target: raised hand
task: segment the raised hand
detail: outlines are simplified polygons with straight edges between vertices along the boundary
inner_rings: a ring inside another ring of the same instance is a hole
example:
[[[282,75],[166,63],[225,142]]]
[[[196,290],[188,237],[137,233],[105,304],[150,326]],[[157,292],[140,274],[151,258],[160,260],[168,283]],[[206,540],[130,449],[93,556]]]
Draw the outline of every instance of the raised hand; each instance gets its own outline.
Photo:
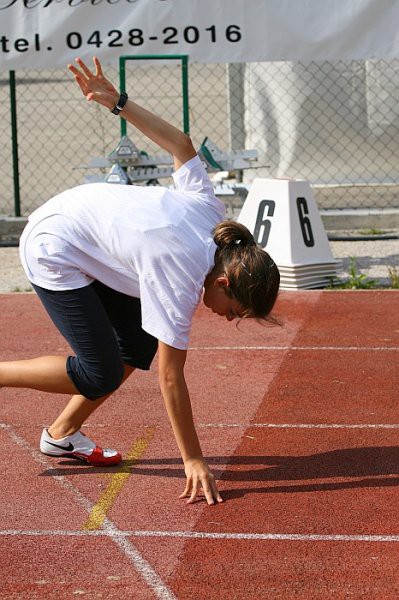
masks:
[[[119,93],[112,83],[104,76],[100,62],[97,57],[93,57],[94,69],[93,73],[79,57],[75,59],[80,69],[71,64],[68,65],[68,69],[73,75],[83,94],[88,101],[95,101],[111,110],[115,105],[119,98]]]

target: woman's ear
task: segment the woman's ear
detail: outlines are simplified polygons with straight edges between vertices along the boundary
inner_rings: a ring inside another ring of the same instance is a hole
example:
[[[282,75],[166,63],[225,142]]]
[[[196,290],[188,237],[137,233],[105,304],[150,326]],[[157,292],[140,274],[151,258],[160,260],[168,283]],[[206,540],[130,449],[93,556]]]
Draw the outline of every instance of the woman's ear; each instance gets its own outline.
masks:
[[[214,283],[215,287],[220,287],[224,288],[229,287],[229,280],[227,276],[225,275],[221,275],[217,277]]]

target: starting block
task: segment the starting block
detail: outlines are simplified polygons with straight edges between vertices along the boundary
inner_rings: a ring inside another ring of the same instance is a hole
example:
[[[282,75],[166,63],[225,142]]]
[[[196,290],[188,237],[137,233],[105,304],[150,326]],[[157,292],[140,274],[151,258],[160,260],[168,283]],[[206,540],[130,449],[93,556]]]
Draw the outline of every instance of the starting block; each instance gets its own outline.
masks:
[[[237,220],[246,226],[253,233],[256,243],[269,253],[279,268],[281,277],[280,288],[285,289],[307,289],[325,287],[336,274],[337,265],[340,261],[335,260],[332,254],[326,233],[308,181],[301,180],[255,178]]]
[[[115,163],[105,178],[106,183],[121,184],[127,185],[131,183],[126,171],[119,164]]]
[[[134,165],[140,158],[140,152],[133,142],[127,136],[123,136],[115,149],[108,155],[108,159],[111,164],[115,164],[116,163],[125,166],[127,166],[133,163]]]
[[[212,142],[206,136],[199,149],[198,154],[205,163],[208,171],[229,171],[245,169],[253,166],[252,162],[256,161],[258,157],[258,152],[255,150],[237,150],[226,153],[221,150]]]
[[[146,181],[150,184],[155,183],[160,179],[171,177],[174,170],[173,157],[169,154],[150,155],[139,150],[129,137],[125,135],[120,140],[115,149],[106,157],[92,158],[86,166],[80,168],[99,169],[110,169],[108,173],[102,180],[111,183],[131,184],[137,181]],[[257,150],[237,150],[227,153],[221,150],[207,138],[205,138],[198,152],[208,171],[212,172],[240,170],[251,167],[253,161],[257,160]]]
[[[111,168],[102,180],[108,183],[113,183],[129,185],[139,181],[141,182],[145,181],[149,184],[157,184],[159,179],[171,177],[174,170],[173,165],[173,157],[169,154],[162,154],[149,156],[147,153],[140,151],[138,149],[128,136],[123,136],[115,149],[106,157],[99,157],[90,160],[86,168]]]
[[[128,136],[123,136],[115,150],[110,153],[107,158],[108,164],[117,164],[128,167],[149,167],[153,168],[157,165],[169,165],[173,166],[173,157],[169,154],[148,155],[146,152],[140,151],[138,149]]]

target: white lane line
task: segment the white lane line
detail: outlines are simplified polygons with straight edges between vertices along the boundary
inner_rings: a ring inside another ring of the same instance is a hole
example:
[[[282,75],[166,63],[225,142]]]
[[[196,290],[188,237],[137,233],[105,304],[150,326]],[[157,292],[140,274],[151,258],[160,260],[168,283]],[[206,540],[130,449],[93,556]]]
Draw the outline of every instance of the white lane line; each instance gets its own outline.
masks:
[[[147,584],[151,587],[157,598],[164,600],[177,600],[175,596],[163,582],[160,577],[135,547],[109,518],[105,518],[103,525],[102,535],[106,536],[113,541],[130,561]],[[52,468],[45,456],[31,446],[26,440],[16,433],[10,425],[1,422],[1,428],[5,430],[11,439],[19,446],[26,450],[31,457],[39,464],[46,469]],[[52,475],[53,479],[57,481],[64,489],[71,493],[81,506],[91,515],[94,504],[82,494],[80,490],[73,485],[65,476],[59,475]]]
[[[229,428],[246,429],[253,428],[286,429],[373,429],[394,430],[399,429],[399,423],[385,424],[387,423],[359,423],[355,424],[341,423],[248,423],[199,423],[195,426],[199,428]],[[108,427],[108,425],[99,423],[91,426],[100,427]],[[0,429],[7,429],[10,427],[0,422]],[[26,425],[13,426],[23,429],[26,428]],[[42,463],[46,468],[50,468],[48,463]],[[163,428],[159,425],[154,428]],[[56,479],[58,476],[52,476]]]
[[[332,424],[328,424],[284,423],[278,424],[280,423],[207,423],[203,424],[198,424],[198,427],[203,428],[241,428],[245,429],[249,428],[294,429],[395,429],[399,429],[399,424]]]
[[[332,351],[349,351],[370,352],[399,351],[399,346],[382,346],[376,347],[364,346],[270,346],[264,345],[266,346],[197,346],[189,347],[189,351],[227,351],[231,350],[254,351]]]
[[[369,542],[373,543],[388,542],[399,543],[399,535],[333,534],[306,534],[284,533],[229,533],[207,532],[185,531],[162,531],[140,530],[124,531],[118,530],[119,537],[135,537],[142,538],[146,537],[159,538],[178,538],[212,540],[243,540],[266,541],[270,540],[291,541],[317,541],[338,542],[342,541],[355,542]],[[103,530],[86,531],[82,530],[77,531],[65,530],[0,530],[0,536],[25,536],[38,537],[42,536],[57,537],[97,537],[108,536],[107,532]]]

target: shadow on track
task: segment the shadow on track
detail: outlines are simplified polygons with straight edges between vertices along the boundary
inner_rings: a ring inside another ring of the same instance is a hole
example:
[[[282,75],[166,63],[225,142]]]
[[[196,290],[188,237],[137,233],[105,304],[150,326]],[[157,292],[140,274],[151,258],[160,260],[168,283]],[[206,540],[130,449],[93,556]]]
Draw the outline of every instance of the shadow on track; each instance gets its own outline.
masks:
[[[250,487],[243,489],[224,489],[223,494],[226,499],[239,497],[252,493],[290,493],[324,491],[370,487],[386,487],[399,485],[399,446],[377,446],[334,450],[305,456],[256,456],[206,457],[216,478],[222,481],[243,482],[284,482],[284,485],[271,485],[267,487]],[[45,470],[40,476],[46,476],[130,472],[135,475],[179,478],[184,479],[181,459],[177,458],[125,460],[119,466],[107,468],[91,467],[83,464],[78,467],[77,462],[66,458],[59,462],[57,468]],[[333,480],[342,478],[346,481],[319,481],[327,479]]]

